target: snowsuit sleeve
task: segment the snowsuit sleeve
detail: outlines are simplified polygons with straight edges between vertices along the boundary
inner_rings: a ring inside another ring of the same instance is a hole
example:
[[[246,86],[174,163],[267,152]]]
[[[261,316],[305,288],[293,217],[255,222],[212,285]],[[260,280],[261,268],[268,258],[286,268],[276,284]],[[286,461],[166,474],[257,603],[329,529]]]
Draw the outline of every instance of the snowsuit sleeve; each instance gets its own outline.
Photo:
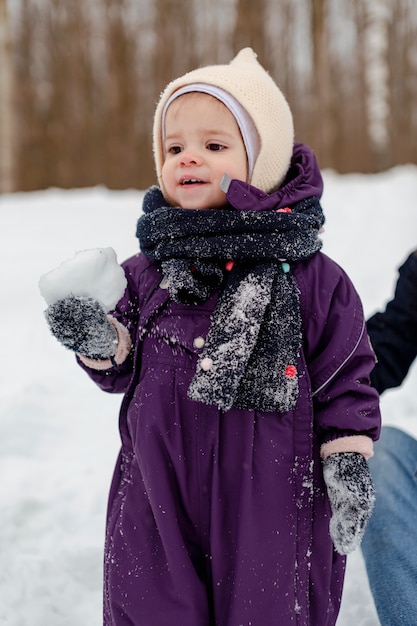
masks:
[[[372,442],[379,438],[380,424],[379,397],[376,391],[370,384],[370,374],[375,364],[375,356],[368,339],[361,301],[350,280],[342,269],[325,255],[319,252],[306,266],[304,270],[294,274],[300,285],[300,299],[304,329],[304,352],[311,382],[314,414],[314,428],[321,444],[343,439],[339,447],[335,446],[331,451],[344,451],[347,440],[354,443],[352,451],[362,452],[367,456],[372,455]],[[370,453],[363,452],[361,447],[364,441],[368,441],[371,447]]]
[[[394,297],[387,305],[385,311],[376,313],[367,322],[368,333],[377,358],[377,362],[371,374],[371,381],[380,394],[387,389],[401,385],[417,355],[417,250],[408,258],[400,268],[397,282]]]
[[[148,293],[156,279],[153,273],[146,272],[150,263],[141,253],[122,264],[127,280],[127,285],[124,295],[118,303],[115,310],[111,312],[111,316],[127,329],[131,339],[133,347],[135,347],[138,332],[139,314]],[[132,376],[134,364],[134,349],[132,349],[125,361],[119,365],[100,371],[89,367],[77,357],[78,364],[102,390],[111,393],[124,393],[127,389]]]

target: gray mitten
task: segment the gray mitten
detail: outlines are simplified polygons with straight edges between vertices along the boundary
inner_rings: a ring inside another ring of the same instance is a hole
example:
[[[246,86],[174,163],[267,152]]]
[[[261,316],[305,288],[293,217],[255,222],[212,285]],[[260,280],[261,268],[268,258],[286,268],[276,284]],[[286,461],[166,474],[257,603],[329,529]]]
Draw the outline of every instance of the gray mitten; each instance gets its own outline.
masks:
[[[361,454],[353,452],[333,453],[323,461],[323,472],[332,511],[332,517],[330,523],[330,534],[336,551],[341,554],[348,554],[359,546],[365,531],[367,523],[371,516],[375,501],[375,494],[373,482],[366,460]]]
[[[116,330],[107,318],[106,313],[98,301],[90,297],[76,297],[70,296],[58,301],[47,308],[45,312],[46,320],[53,335],[68,349],[94,359],[104,359],[112,357],[116,352],[118,338]]]

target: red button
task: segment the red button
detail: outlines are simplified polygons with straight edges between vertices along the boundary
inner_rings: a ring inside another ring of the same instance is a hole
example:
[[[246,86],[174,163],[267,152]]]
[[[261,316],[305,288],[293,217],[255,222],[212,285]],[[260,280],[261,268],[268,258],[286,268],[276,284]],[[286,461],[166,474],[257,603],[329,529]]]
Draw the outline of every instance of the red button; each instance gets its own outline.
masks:
[[[290,365],[286,367],[285,374],[288,378],[293,378],[296,376],[297,372],[296,368],[294,365]]]

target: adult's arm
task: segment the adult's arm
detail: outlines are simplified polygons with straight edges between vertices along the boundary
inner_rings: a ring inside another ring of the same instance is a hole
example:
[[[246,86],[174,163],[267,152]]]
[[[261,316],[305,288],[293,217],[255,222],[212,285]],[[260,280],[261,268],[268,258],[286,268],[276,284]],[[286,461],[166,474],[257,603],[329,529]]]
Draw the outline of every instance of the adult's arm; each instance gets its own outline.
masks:
[[[400,268],[397,282],[393,299],[387,305],[385,311],[374,314],[367,322],[368,333],[377,358],[377,362],[371,374],[371,382],[380,394],[387,389],[400,386],[407,374],[410,367],[417,355],[417,250],[411,254]]]

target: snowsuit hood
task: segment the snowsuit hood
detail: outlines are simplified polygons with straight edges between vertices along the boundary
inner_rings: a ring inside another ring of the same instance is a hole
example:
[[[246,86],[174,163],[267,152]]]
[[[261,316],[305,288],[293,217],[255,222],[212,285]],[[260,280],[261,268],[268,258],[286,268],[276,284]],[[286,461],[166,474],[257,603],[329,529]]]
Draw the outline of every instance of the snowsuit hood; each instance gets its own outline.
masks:
[[[239,180],[226,178],[222,184],[228,202],[236,209],[252,211],[275,210],[295,204],[312,197],[321,198],[323,190],[323,179],[313,150],[305,144],[295,143],[288,172],[282,184],[278,190],[268,194],[252,185]]]

